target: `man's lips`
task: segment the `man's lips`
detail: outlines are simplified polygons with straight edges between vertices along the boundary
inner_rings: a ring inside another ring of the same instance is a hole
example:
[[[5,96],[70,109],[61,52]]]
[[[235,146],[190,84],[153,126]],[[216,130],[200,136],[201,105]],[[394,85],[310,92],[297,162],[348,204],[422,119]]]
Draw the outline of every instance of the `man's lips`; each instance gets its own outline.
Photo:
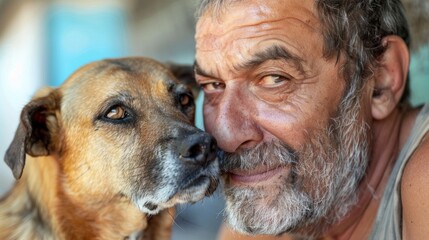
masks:
[[[276,167],[268,169],[264,168],[264,169],[249,170],[249,171],[236,170],[228,171],[227,173],[229,177],[233,182],[238,183],[249,184],[261,182],[269,179],[289,169],[285,166],[278,166],[280,167]]]

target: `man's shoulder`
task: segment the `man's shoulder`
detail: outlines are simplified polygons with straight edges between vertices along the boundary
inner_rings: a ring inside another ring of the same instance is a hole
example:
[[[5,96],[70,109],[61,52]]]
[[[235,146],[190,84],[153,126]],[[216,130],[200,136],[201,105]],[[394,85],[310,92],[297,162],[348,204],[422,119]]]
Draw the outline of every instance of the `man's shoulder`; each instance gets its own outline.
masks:
[[[413,153],[407,162],[404,168],[403,175],[401,179],[401,189],[403,190],[408,187],[412,186],[415,181],[419,179],[424,180],[424,178],[429,178],[429,174],[426,174],[429,168],[429,161],[426,159],[429,159],[429,133],[425,133],[425,134],[419,144],[415,148]],[[401,129],[399,145],[402,149],[406,144],[406,143],[412,135],[412,131],[417,131],[414,129],[417,122],[418,115],[422,113],[423,107],[419,107],[417,108],[409,109],[405,114],[401,125]],[[418,131],[422,131],[419,128]]]
[[[428,182],[429,174],[429,132],[426,132],[420,142],[415,149],[413,153],[407,162],[405,166],[402,178],[402,187],[407,187],[407,182],[409,187],[414,182],[418,180],[424,180],[424,182]],[[406,140],[410,137],[412,129],[416,123],[418,115],[425,109],[423,107],[419,107],[411,110],[407,112],[402,123],[403,129],[401,136],[401,141],[400,146],[404,146]],[[423,131],[421,128],[416,131]]]
[[[407,191],[406,189],[412,190],[414,184],[422,184],[427,185],[429,191],[429,133],[426,133],[425,137],[422,140],[418,147],[417,147],[407,163],[404,169],[401,187],[402,191]],[[425,187],[424,185],[419,187]]]
[[[427,217],[429,214],[429,201],[428,203],[429,195],[429,135],[427,132],[426,135],[423,139],[410,158],[404,169],[403,175],[401,181],[401,194],[403,223],[403,229],[404,239],[419,239],[420,236],[429,236],[429,230],[427,227],[429,223],[429,219]]]

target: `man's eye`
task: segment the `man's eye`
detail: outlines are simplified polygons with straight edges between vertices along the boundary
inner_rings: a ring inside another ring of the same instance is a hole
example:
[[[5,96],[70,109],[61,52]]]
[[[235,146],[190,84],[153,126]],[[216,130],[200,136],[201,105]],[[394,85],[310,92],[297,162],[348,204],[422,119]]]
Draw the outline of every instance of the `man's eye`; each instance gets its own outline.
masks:
[[[278,75],[266,75],[260,80],[259,84],[265,87],[275,87],[282,84],[282,83],[286,82],[290,80],[290,78],[284,76]]]
[[[225,88],[225,84],[221,82],[210,82],[208,83],[202,83],[201,86],[205,92],[210,92],[224,89]]]

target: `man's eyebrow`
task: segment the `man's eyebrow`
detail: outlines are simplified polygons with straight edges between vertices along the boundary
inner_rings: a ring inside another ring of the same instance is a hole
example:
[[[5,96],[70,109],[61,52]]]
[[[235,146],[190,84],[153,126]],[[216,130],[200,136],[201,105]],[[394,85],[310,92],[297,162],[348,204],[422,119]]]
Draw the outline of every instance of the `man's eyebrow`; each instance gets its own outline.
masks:
[[[234,70],[239,71],[245,69],[251,69],[262,64],[263,63],[270,60],[283,60],[291,63],[301,73],[305,74],[305,70],[303,65],[304,61],[302,58],[292,53],[286,49],[278,45],[273,45],[261,51],[256,53],[251,59],[243,63],[234,66]],[[201,68],[196,60],[194,62],[194,70],[196,74],[207,77],[213,77],[213,75],[206,71]]]
[[[194,72],[199,75],[206,77],[212,77],[212,75],[203,70],[199,65],[196,59],[194,62]]]
[[[300,57],[292,53],[283,47],[278,45],[273,45],[261,51],[256,53],[251,59],[245,62],[234,67],[234,69],[238,71],[241,69],[250,69],[255,67],[269,60],[283,60],[292,63],[295,68],[300,72],[305,73],[303,65],[304,60]]]

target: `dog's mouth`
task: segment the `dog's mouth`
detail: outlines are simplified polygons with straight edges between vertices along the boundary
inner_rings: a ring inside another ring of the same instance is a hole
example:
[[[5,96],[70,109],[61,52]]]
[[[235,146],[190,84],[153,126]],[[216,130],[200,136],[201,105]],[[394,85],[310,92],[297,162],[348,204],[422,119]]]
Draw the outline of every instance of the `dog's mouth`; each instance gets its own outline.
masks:
[[[210,196],[216,190],[218,183],[218,178],[208,175],[201,175],[197,177],[194,177],[186,181],[180,188],[180,189],[176,195],[191,195],[190,197],[192,197],[192,195],[201,195],[203,194],[197,194],[204,190],[204,192],[203,196]],[[197,201],[201,199],[197,199],[196,201]]]
[[[168,190],[169,194],[163,196],[170,196],[166,198],[161,197],[149,196],[137,199],[136,203],[140,210],[149,214],[156,214],[160,211],[167,208],[172,207],[177,204],[188,203],[193,203],[203,199],[204,197],[212,195],[215,191],[219,183],[219,166],[218,161],[215,161],[207,167],[194,172],[188,173],[186,177],[178,182],[176,182],[174,189]],[[166,191],[166,190],[162,188],[157,192],[160,193]]]
[[[206,196],[213,194],[217,187],[219,182],[219,171],[218,162],[214,163],[206,168],[188,175],[185,179],[182,180],[177,189],[175,194],[172,195],[169,201],[176,203],[190,203],[198,201],[202,199]]]
[[[209,186],[207,187],[206,188],[205,196],[209,196],[213,194],[217,187],[219,182],[220,181],[216,178],[208,176],[201,176],[196,179],[183,188],[183,190],[192,190],[192,188],[194,188],[203,187],[207,185],[207,181],[209,181]]]
[[[210,195],[216,190],[218,183],[218,179],[207,175],[202,175],[190,181],[185,185],[183,185],[179,191],[175,194],[167,201],[163,203],[158,202],[149,200],[142,200],[138,206],[140,210],[149,214],[157,214],[160,210],[171,207],[177,204],[184,203],[191,203],[196,202],[202,199],[206,196]]]
[[[181,145],[184,140],[178,144],[177,149],[173,147],[173,151],[162,149],[156,152],[164,153],[158,159],[162,164],[162,168],[153,174],[157,176],[155,186],[149,193],[139,189],[134,200],[141,211],[150,214],[156,214],[161,210],[182,203],[191,203],[196,202],[214,193],[218,185],[220,172],[219,162],[221,157],[213,139],[204,134],[199,133],[190,138],[188,143]]]
[[[187,173],[185,178],[181,180],[179,184],[175,194],[169,199],[172,201],[178,203],[196,202],[200,200],[206,196],[209,196],[214,193],[219,183],[220,168],[219,167],[219,154],[216,152],[214,155],[215,161],[211,162],[209,165]]]

